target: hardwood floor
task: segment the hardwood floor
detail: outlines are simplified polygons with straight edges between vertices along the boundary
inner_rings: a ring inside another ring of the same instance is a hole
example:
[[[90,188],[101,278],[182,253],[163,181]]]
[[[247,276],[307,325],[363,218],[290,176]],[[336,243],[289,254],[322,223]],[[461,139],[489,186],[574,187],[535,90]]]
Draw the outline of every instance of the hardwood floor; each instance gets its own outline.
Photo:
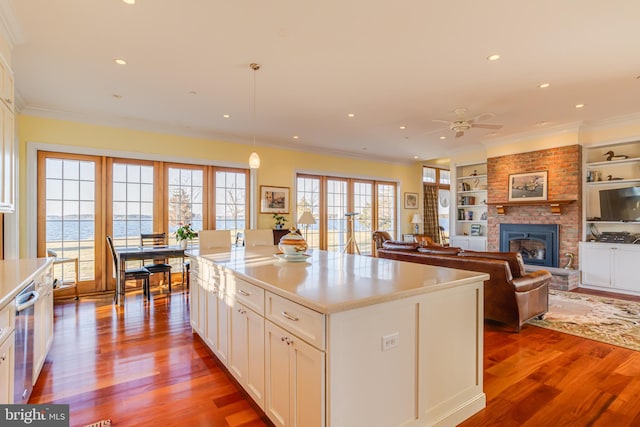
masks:
[[[114,426],[227,426],[257,427],[266,425],[238,387],[215,360],[201,340],[191,333],[187,295],[176,290],[169,296],[155,293],[152,303],[144,301],[140,294],[127,293],[125,309],[112,305],[112,295],[96,297],[82,297],[77,305],[74,300],[57,301],[54,309],[55,323],[54,341],[43,370],[33,392],[30,403],[70,403],[71,426],[82,426],[104,419],[111,419]]]
[[[128,294],[126,309],[114,307],[110,297],[82,297],[79,305],[72,300],[56,303],[54,344],[29,403],[69,403],[71,410],[71,426],[80,426],[108,418],[117,426],[268,426],[235,383],[215,360],[203,343],[190,332],[187,295],[175,291],[171,296],[155,294],[152,303],[145,302],[140,295]],[[640,419],[640,353],[622,348],[527,325],[517,334],[504,331],[497,324],[487,323],[485,327],[484,376],[487,408],[463,423],[462,427],[487,426],[639,426]]]

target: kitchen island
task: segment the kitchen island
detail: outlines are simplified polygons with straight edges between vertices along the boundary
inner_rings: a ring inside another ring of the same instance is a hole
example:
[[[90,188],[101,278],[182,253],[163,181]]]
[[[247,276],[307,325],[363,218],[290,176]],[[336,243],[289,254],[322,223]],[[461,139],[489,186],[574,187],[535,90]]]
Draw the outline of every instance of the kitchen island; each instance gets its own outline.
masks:
[[[194,250],[187,253],[192,260],[190,298],[192,327],[276,426],[454,426],[485,407],[485,395],[482,387],[483,321],[483,281],[489,277],[485,274],[341,253],[313,250],[303,262],[288,262],[275,257],[276,247],[255,247],[203,253]]]

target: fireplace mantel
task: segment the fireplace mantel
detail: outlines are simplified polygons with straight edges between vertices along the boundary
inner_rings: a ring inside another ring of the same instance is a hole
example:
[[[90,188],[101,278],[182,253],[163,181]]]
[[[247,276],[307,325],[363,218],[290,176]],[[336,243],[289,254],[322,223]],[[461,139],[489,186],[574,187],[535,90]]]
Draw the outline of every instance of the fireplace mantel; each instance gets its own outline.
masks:
[[[545,201],[523,201],[501,202],[487,202],[486,204],[490,206],[496,206],[497,210],[497,214],[502,216],[506,214],[506,207],[511,206],[523,206],[542,205],[546,205],[550,207],[551,213],[553,215],[561,215],[561,205],[576,202],[576,200],[547,200]]]

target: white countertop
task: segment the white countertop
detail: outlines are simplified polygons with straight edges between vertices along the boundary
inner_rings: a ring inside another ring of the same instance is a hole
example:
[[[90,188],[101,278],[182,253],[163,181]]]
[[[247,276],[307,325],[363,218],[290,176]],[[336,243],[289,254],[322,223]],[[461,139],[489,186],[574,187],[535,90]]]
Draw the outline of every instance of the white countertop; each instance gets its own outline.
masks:
[[[31,258],[27,259],[4,260],[0,261],[0,310],[4,308],[8,303],[14,299],[21,290],[25,288],[29,281],[36,277],[39,272],[53,262],[54,258]]]
[[[276,246],[270,247],[234,248],[230,251],[207,251],[202,253],[197,249],[187,251],[187,255],[203,258],[230,269],[244,279],[261,287],[324,314],[357,308],[387,301],[435,291],[448,287],[461,286],[489,279],[488,274],[371,257],[316,250],[309,250],[311,257],[303,262],[288,262],[276,259],[274,255],[278,250]]]

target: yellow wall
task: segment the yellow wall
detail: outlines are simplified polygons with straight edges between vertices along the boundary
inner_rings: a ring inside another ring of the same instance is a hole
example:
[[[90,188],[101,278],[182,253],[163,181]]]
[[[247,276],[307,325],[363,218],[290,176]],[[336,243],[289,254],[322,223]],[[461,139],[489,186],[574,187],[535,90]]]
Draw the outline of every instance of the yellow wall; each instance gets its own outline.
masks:
[[[19,175],[20,213],[26,212],[26,142],[32,142],[89,148],[103,150],[129,152],[144,159],[147,153],[174,158],[176,162],[191,159],[201,159],[212,162],[231,162],[248,166],[248,157],[254,147],[248,145],[125,129],[23,115],[17,117],[17,133],[19,140]],[[257,185],[280,186],[294,188],[295,172],[300,171],[346,176],[393,180],[399,180],[401,192],[414,192],[421,193],[420,166],[416,164],[408,166],[379,162],[352,159],[257,146],[256,150],[261,158],[261,166],[257,173],[258,180]],[[401,228],[399,232],[411,229],[410,218],[415,211],[403,210],[401,214]],[[270,215],[259,215],[258,228],[270,228],[274,225]],[[21,213],[20,230],[23,235],[26,227],[25,215]],[[291,223],[296,221],[291,215],[286,215]],[[30,169],[36,165],[29,165]],[[398,203],[402,206],[402,199]]]

